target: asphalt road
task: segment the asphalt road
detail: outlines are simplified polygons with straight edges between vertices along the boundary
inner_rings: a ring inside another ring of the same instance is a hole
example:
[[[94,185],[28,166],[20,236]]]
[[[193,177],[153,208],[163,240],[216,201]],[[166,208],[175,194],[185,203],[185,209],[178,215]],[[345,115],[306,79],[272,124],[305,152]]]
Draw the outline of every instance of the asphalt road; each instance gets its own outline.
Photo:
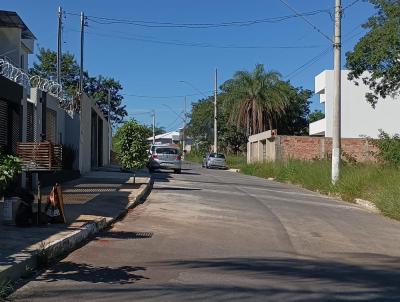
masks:
[[[295,187],[227,171],[209,170],[188,164],[181,175],[165,173],[156,173],[153,191],[146,201],[108,231],[100,233],[95,239],[16,291],[11,297],[14,301],[400,301],[400,223],[366,211],[354,205],[318,195]]]

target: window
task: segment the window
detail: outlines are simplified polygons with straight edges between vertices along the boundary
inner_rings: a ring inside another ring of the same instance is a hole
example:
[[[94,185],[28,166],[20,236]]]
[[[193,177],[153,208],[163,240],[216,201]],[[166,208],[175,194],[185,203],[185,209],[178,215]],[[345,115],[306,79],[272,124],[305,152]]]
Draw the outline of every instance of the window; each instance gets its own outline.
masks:
[[[157,154],[171,154],[175,155],[179,154],[179,151],[177,149],[171,148],[157,148],[156,151]]]
[[[219,158],[223,159],[226,157],[221,153],[211,153],[209,157],[215,158]]]

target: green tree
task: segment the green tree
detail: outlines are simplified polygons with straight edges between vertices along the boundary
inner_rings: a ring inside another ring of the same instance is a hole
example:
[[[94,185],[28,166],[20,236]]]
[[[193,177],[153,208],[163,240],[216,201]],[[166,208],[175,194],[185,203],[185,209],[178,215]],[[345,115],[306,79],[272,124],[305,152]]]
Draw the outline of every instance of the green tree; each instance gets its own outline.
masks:
[[[206,146],[206,150],[212,144],[213,138],[213,126],[214,128],[213,115],[214,117],[213,101],[211,97],[207,99],[202,99],[197,102],[192,104],[192,111],[190,117],[190,121],[188,125],[188,135],[194,139],[196,143]]]
[[[126,106],[122,104],[123,100],[123,96],[118,92],[123,89],[123,88],[119,81],[112,78],[107,78],[100,75],[96,77],[89,77],[86,82],[85,89],[84,89],[88,96],[95,100],[97,104],[106,116],[108,116],[109,105],[108,104],[108,91],[110,91],[110,119],[113,124],[117,124],[121,123],[124,117],[127,116]]]
[[[285,82],[280,85],[284,86],[281,88],[287,99],[287,103],[286,107],[285,112],[275,119],[275,126],[277,130],[278,134],[287,135],[308,135],[309,122],[307,118],[310,112],[309,106],[310,104],[310,97],[312,96],[313,92],[309,90],[297,87],[293,87],[289,82]]]
[[[156,126],[155,129],[155,134],[156,136],[162,134],[166,133],[166,131],[164,127],[162,126]],[[146,126],[148,129],[148,136],[146,137],[152,137],[153,133],[153,126],[151,125],[146,125]]]
[[[313,112],[308,116],[309,123],[311,123],[322,119],[325,118],[325,114],[320,111],[317,111],[317,110]]]
[[[363,27],[369,30],[354,47],[353,51],[346,54],[347,60],[347,66],[351,71],[349,75],[350,80],[362,79],[363,83],[369,86],[373,93],[366,93],[366,100],[375,106],[379,96],[384,98],[389,95],[398,95],[400,88],[400,6],[399,0],[369,0],[377,10],[376,14],[370,17]],[[363,74],[370,71],[370,75]]]
[[[102,76],[90,77],[86,71],[84,73],[84,90],[90,97],[94,99],[105,115],[108,115],[108,89],[110,89],[111,95],[111,121],[114,125],[120,123],[127,114],[125,107],[122,105],[123,97],[119,92],[123,89],[122,85],[116,80],[112,78],[106,78]],[[61,81],[65,91],[69,96],[74,97],[78,90],[80,68],[74,56],[75,55],[68,53],[63,53],[61,61]],[[57,57],[56,52],[49,49],[40,48],[37,57],[37,61],[30,70],[31,75],[38,75],[44,78],[55,80],[57,71],[56,65]]]
[[[284,92],[286,88],[280,78],[280,74],[276,72],[266,72],[262,64],[257,64],[253,72],[243,71],[239,71],[235,73],[233,79],[226,81],[220,88],[228,94],[233,103],[232,109],[230,117],[230,121],[235,123],[239,127],[244,127],[247,131],[248,135],[261,132],[267,129],[267,123],[269,129],[273,129],[276,119],[284,113],[288,103],[288,98]]]
[[[61,81],[63,85],[64,89],[69,96],[74,96],[78,90],[79,79],[80,69],[73,54],[67,52],[62,54],[61,63]],[[47,79],[56,80],[57,72],[57,56],[56,52],[49,49],[40,48],[38,53],[36,57],[38,61],[33,63],[33,67],[30,69],[30,74],[34,75],[38,75],[43,78]]]
[[[116,149],[117,157],[123,168],[128,169],[134,169],[134,177],[137,170],[143,168],[146,164],[148,157],[148,146],[146,140],[148,133],[148,128],[145,126],[140,124],[136,121],[132,119],[132,120],[125,122],[117,131],[115,135],[117,148]]]
[[[241,152],[246,150],[247,138],[244,130],[239,129],[234,125],[230,125],[224,124],[219,132],[219,142],[220,148],[224,150],[229,153],[237,154]]]

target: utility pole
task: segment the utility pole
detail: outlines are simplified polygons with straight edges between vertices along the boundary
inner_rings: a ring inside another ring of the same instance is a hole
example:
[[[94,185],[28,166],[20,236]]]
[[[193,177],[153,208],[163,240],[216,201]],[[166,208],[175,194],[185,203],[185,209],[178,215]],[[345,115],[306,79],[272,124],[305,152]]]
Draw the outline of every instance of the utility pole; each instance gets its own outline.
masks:
[[[155,143],[155,125],[156,121],[155,116],[155,112],[153,109],[152,116],[152,121],[153,127],[152,125],[153,135],[153,146]]]
[[[215,153],[218,152],[217,139],[218,141],[217,132],[217,88],[217,69],[215,69],[215,81],[214,98],[214,151]]]
[[[340,175],[341,147],[341,21],[342,13],[341,0],[335,0],[335,26],[334,49],[334,70],[335,90],[333,106],[333,125],[332,148],[332,183],[336,184],[339,179]]]
[[[185,132],[186,124],[186,95],[184,98],[184,118],[183,122],[184,122],[183,126],[182,137],[182,145],[183,159],[185,154],[184,150],[185,152],[186,142]]]
[[[107,97],[108,103],[108,117],[107,115],[108,122],[109,140],[108,160],[108,163],[110,166],[111,162],[111,158],[112,140],[112,135],[111,118],[111,92],[109,88],[108,90],[108,99]]]
[[[83,12],[82,11],[80,15],[81,19],[81,23],[80,40],[80,75],[79,90],[81,94],[83,91],[83,65],[84,47],[84,31],[85,21],[85,17]]]
[[[62,36],[62,9],[60,5],[58,8],[58,26],[57,45],[57,83],[60,84],[61,84],[61,59],[62,53],[61,55]]]

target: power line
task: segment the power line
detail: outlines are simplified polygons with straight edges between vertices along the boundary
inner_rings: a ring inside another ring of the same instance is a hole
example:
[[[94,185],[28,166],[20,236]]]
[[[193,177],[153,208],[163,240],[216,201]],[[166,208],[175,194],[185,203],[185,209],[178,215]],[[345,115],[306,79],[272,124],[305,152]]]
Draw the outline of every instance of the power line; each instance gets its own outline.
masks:
[[[295,77],[317,62],[321,59],[327,54],[328,54],[331,49],[329,46],[328,48],[323,51],[296,69],[285,76],[283,77],[289,80]],[[342,42],[344,43],[350,40],[356,36],[363,32],[364,31],[360,31],[350,36],[348,36],[362,25],[358,25],[348,32],[346,34],[347,38]]]
[[[297,12],[293,15],[288,15],[272,17],[268,18],[251,20],[239,21],[231,21],[215,23],[182,23],[168,22],[150,21],[140,20],[124,19],[112,18],[96,16],[87,16],[89,20],[90,20],[99,24],[103,24],[107,25],[112,24],[121,24],[137,26],[141,27],[160,28],[179,28],[198,29],[202,29],[224,27],[238,27],[249,26],[257,24],[268,23],[276,23],[295,18],[305,16],[311,16],[322,13],[329,13],[329,9],[322,9],[301,13]],[[67,13],[70,15],[77,15],[79,14],[73,13]]]
[[[192,94],[180,95],[162,96],[143,95],[133,94],[129,94],[121,93],[121,95],[125,96],[129,96],[141,98],[158,99],[165,99],[178,98],[182,98],[186,96],[188,97],[191,96],[197,96],[201,94],[199,93]],[[212,91],[206,91],[209,92],[214,92]]]
[[[177,117],[174,121],[167,126],[165,127],[166,131],[171,131],[172,129],[176,129],[176,128],[181,122],[180,118]]]
[[[111,38],[117,39],[128,40],[151,43],[170,45],[179,46],[192,47],[207,48],[230,49],[305,49],[320,48],[322,45],[273,45],[269,46],[255,45],[219,45],[203,42],[176,41],[161,40],[153,39],[148,39],[135,36],[131,35],[119,36],[109,34],[101,33],[90,31],[86,31],[85,33],[93,35]]]
[[[288,7],[288,8],[294,12],[306,22],[315,30],[321,34],[324,37],[332,43],[333,42],[331,38],[320,30],[319,28],[310,21],[303,15],[300,13],[292,6],[287,2],[284,0],[279,0],[284,4]]]
[[[328,54],[331,49],[331,47],[329,47],[323,51],[297,68],[296,69],[285,76],[283,77],[286,78],[289,80],[296,76],[311,66],[327,54]]]
[[[346,10],[354,5],[361,0],[354,0],[354,1],[350,3],[346,6],[343,8],[342,9],[342,13]]]

